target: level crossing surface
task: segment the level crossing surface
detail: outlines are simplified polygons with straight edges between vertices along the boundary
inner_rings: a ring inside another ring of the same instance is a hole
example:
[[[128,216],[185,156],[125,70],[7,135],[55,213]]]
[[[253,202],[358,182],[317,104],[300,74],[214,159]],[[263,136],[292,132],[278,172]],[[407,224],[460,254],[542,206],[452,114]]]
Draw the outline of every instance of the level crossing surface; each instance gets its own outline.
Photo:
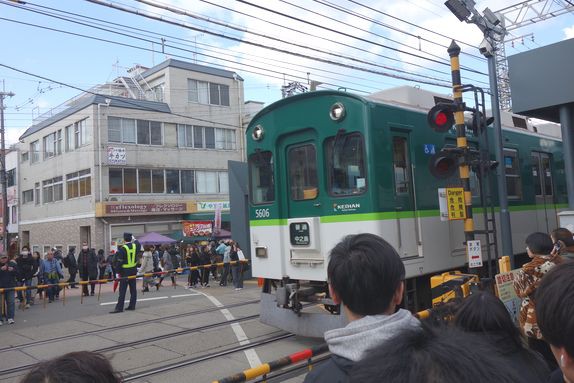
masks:
[[[16,324],[0,326],[0,382],[18,382],[30,367],[39,361],[52,358],[73,351],[85,350],[100,351],[110,359],[114,368],[133,381],[146,382],[208,382],[253,367],[259,363],[269,361],[321,343],[323,339],[312,339],[290,336],[282,331],[260,323],[258,319],[260,290],[255,280],[246,281],[244,290],[236,291],[231,287],[213,287],[201,289],[186,289],[181,285],[176,288],[169,286],[143,294],[138,282],[138,300],[136,311],[110,315],[118,296],[109,283],[96,287],[96,295],[81,298],[81,289],[67,289],[65,302],[62,291],[59,300],[49,304],[37,299],[36,304],[27,310],[16,309]],[[158,373],[147,374],[155,369],[192,360],[188,365]],[[288,381],[295,382],[304,380],[301,375]],[[217,353],[230,350],[226,355],[215,357]],[[232,352],[236,347],[242,347],[241,351]],[[139,374],[147,376],[138,379]],[[283,337],[275,342],[275,337]]]

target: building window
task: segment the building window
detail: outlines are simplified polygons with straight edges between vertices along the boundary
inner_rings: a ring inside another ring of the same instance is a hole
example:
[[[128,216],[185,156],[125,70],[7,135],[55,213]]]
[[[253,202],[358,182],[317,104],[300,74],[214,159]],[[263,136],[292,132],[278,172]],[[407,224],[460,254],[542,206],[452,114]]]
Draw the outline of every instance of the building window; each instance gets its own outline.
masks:
[[[109,169],[109,193],[112,194],[122,194],[123,192],[123,173],[122,169]]]
[[[38,140],[34,141],[35,142],[30,143],[31,163],[35,163],[39,162],[40,158],[40,144]]]
[[[177,170],[167,170],[165,171],[166,175],[166,190],[168,194],[179,194],[180,192],[179,171]]]
[[[229,193],[228,182],[228,173],[226,172],[220,172],[218,173],[219,185],[219,193],[222,194],[227,194]]]
[[[181,170],[181,193],[184,194],[191,194],[195,193],[194,171],[192,170]]]
[[[156,102],[163,102],[164,100],[164,92],[165,84],[162,83],[153,87],[151,90],[154,95],[154,98]]]
[[[506,174],[507,196],[508,194],[509,199],[522,199],[522,188],[520,170],[518,158],[518,153],[515,149],[510,149],[504,148],[504,163]]]
[[[66,193],[67,199],[69,199],[91,195],[91,178],[90,169],[86,169],[78,172],[71,173],[66,175]]]
[[[230,105],[229,98],[229,86],[215,83],[210,83],[203,81],[188,79],[188,96],[189,102],[193,102],[202,104],[206,104],[228,106]]]
[[[40,198],[41,198],[40,195],[40,184],[39,182],[35,183],[34,192],[35,205],[39,205],[41,201]]]
[[[91,135],[86,123],[86,119],[79,121],[74,124],[74,140],[75,148],[78,148],[88,144],[91,142]]]
[[[132,119],[128,119],[115,117],[108,117],[108,142],[131,143],[136,144],[136,120]]]
[[[7,187],[10,187],[15,185],[16,183],[16,169],[14,168],[15,169],[11,169],[6,172],[6,177]]]
[[[217,172],[201,171],[196,171],[197,193],[216,194],[217,192],[218,181],[217,180]]]
[[[137,143],[145,145],[162,145],[162,134],[161,123],[156,121],[137,120]]]
[[[75,149],[74,136],[74,125],[70,125],[65,127],[65,148],[66,152],[69,152],[74,150]]]
[[[216,145],[216,149],[235,150],[236,148],[236,137],[235,130],[231,129],[227,129],[215,128]]]
[[[50,134],[44,137],[43,139],[44,159],[48,159],[61,154],[62,152],[62,131],[58,129],[58,131]]]
[[[63,200],[63,177],[55,177],[51,179],[45,180],[42,183],[42,187],[43,203],[47,203],[59,201]]]
[[[169,169],[164,170],[154,169],[116,169],[109,169],[109,190],[110,194],[128,194],[132,193],[147,194],[151,193],[156,194],[192,194],[196,193],[211,194],[228,194],[228,173],[225,171],[204,171]]]
[[[235,130],[209,127],[194,126],[188,125],[177,125],[178,135],[178,146],[183,147],[203,149],[215,149],[236,150],[236,139]]]
[[[22,200],[23,204],[25,204],[30,203],[34,201],[34,193],[33,189],[31,189],[22,192]]]
[[[21,155],[21,162],[23,163],[28,161],[29,157],[29,152],[22,152]]]

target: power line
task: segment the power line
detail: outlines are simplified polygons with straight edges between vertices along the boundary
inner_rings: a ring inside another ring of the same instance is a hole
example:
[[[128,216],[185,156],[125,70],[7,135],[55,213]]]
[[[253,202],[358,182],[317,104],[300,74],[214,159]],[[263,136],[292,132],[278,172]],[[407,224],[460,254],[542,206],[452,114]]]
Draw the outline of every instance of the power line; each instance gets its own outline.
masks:
[[[205,29],[196,27],[160,17],[153,16],[140,11],[135,11],[113,4],[105,3],[99,0],[86,0],[86,1],[116,9],[125,12],[141,16],[173,25],[176,25],[188,29],[208,34],[262,48],[269,49],[274,51],[296,56],[302,58],[318,61],[329,64],[344,67],[350,69],[368,72],[388,77],[426,84],[440,87],[451,88],[450,84],[417,79],[408,77],[357,66],[344,63],[336,62],[331,60],[290,51],[257,43],[243,39],[226,35]],[[443,81],[439,79],[437,81]]]
[[[413,75],[413,73],[408,71],[382,65],[352,57],[331,52],[315,48],[274,37],[269,36],[243,28],[232,26],[227,23],[220,22],[212,18],[206,18],[187,12],[187,11],[147,0],[134,0],[142,3],[178,14],[220,25],[237,30],[241,32],[253,34],[260,37],[276,41],[282,43],[295,46],[300,48],[307,49],[329,55],[383,68],[384,69]],[[263,46],[269,49],[278,50],[284,53],[300,55],[297,53],[267,46]],[[112,6],[112,4],[102,4],[100,0],[85,0],[87,1],[108,6]],[[417,74],[419,76],[437,81],[444,81],[444,80]],[[368,40],[355,37],[341,32],[337,32],[344,35],[368,42]],[[417,64],[409,63],[411,65],[428,69],[428,68]],[[319,26],[321,28],[336,32],[329,28]],[[250,44],[247,40],[240,39],[242,42]],[[386,46],[372,42],[369,43],[386,47]],[[240,0],[236,0],[251,5],[253,4]],[[305,22],[316,27],[314,23]],[[303,55],[303,57],[309,58],[311,56]],[[285,15],[274,11],[270,11],[278,14]],[[266,9],[257,5],[256,7]],[[196,28],[190,27],[196,31]],[[258,47],[262,44],[256,44]],[[137,14],[142,15],[139,11]],[[162,17],[162,21],[166,21]],[[310,58],[315,60],[318,58]],[[393,59],[388,57],[384,56],[386,58]],[[403,61],[394,59],[396,61]],[[417,57],[422,58],[422,56]]]

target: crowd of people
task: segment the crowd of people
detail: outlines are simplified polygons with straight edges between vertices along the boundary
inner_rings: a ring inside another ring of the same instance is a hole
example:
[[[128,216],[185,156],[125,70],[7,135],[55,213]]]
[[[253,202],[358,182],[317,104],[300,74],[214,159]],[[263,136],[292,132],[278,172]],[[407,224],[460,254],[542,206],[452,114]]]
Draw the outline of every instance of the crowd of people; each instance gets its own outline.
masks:
[[[16,301],[22,310],[29,309],[38,299],[46,299],[50,303],[59,299],[61,288],[56,285],[63,281],[66,269],[69,277],[66,281],[70,289],[78,289],[77,275],[82,282],[82,295],[86,297],[95,295],[95,286],[103,280],[111,280],[121,276],[124,271],[122,265],[118,264],[117,253],[113,252],[107,254],[101,249],[97,251],[84,242],[77,256],[75,247],[71,247],[65,256],[57,247],[50,250],[42,258],[37,251],[31,253],[28,245],[23,246],[19,255],[10,260],[6,253],[0,254],[0,288],[29,287],[24,291],[9,290],[2,293],[4,305],[0,319],[0,324],[15,324]],[[219,282],[219,286],[227,286],[230,278],[236,291],[243,289],[243,274],[248,266],[246,263],[232,262],[246,259],[237,242],[229,239],[217,242],[213,241],[205,244],[145,245],[137,256],[134,272],[143,276],[141,292],[147,292],[152,288],[158,290],[165,284],[164,279],[171,279],[171,286],[176,287],[183,279],[185,288],[210,288],[210,279]],[[44,284],[51,285],[46,288],[29,288]],[[143,275],[153,273],[153,276]]]
[[[561,228],[550,233],[533,233],[527,237],[525,250],[531,260],[517,272],[514,281],[514,289],[522,301],[517,326],[504,304],[490,290],[479,291],[449,307],[450,315],[420,321],[399,307],[404,290],[405,267],[395,249],[380,237],[370,234],[349,235],[331,251],[327,272],[330,295],[336,303],[340,303],[349,323],[346,327],[325,332],[325,339],[332,354],[328,362],[312,370],[305,378],[305,383],[338,382],[443,383],[460,382],[479,383],[486,382],[567,383],[574,382],[574,263],[571,258],[574,253],[574,237],[569,230]]]
[[[517,272],[514,282],[515,291],[522,300],[518,327],[503,303],[490,290],[477,291],[456,304],[448,320],[417,320],[410,312],[399,308],[405,290],[405,266],[395,249],[381,237],[371,234],[348,235],[331,250],[327,271],[330,296],[342,309],[349,322],[346,327],[328,331],[324,335],[332,356],[326,363],[315,368],[305,377],[305,383],[325,382],[456,383],[510,382],[543,383],[574,382],[574,262],[570,259],[574,251],[573,233],[561,228],[551,234],[533,233],[527,237],[525,251],[531,259]],[[101,373],[105,370],[109,382],[122,381],[106,360],[96,355],[72,353],[56,359],[60,363],[72,363],[88,358],[98,365]],[[161,257],[163,264],[175,268],[177,262],[198,263],[207,249],[191,246],[178,261],[166,250]],[[221,261],[239,259],[238,245],[227,243],[220,247],[212,245],[210,251],[223,256]],[[198,275],[189,275],[188,286],[209,286],[209,274],[214,269],[210,267]],[[48,377],[55,361],[48,361],[35,368],[28,376],[60,381]],[[154,248],[147,246],[144,250],[141,268],[154,267]],[[18,264],[2,256],[1,272],[18,273]],[[221,274],[223,284],[229,269],[224,267]],[[144,288],[158,282],[148,280]]]

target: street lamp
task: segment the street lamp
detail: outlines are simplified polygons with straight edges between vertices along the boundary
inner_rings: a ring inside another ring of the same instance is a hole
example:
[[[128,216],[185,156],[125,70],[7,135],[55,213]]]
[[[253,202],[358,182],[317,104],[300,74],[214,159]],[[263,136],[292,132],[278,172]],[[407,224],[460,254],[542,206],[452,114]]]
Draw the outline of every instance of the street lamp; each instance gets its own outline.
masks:
[[[488,8],[485,9],[482,15],[477,11],[473,0],[447,0],[444,4],[459,20],[470,24],[474,24],[483,32],[484,38],[479,47],[480,53],[486,57],[488,62],[491,99],[492,112],[494,119],[495,145],[495,157],[499,164],[504,163],[503,144],[498,92],[496,65],[496,61],[494,54],[497,42],[502,42],[506,33],[503,20]],[[508,204],[505,166],[498,166],[496,169],[498,188],[498,195],[500,210],[500,223],[503,255],[509,255],[512,267],[514,267],[514,258],[512,246],[512,240],[510,218]]]

